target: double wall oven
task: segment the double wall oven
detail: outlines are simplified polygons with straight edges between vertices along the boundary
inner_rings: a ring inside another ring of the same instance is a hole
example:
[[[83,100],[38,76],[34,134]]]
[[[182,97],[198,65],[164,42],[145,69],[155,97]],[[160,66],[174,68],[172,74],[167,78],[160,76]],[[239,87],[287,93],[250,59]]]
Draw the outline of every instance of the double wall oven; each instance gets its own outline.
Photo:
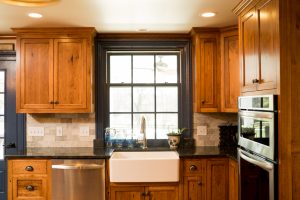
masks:
[[[249,96],[239,97],[239,128],[238,132],[239,144],[238,152],[239,172],[239,200],[272,200],[277,199],[277,124],[277,95],[263,95],[261,96]]]

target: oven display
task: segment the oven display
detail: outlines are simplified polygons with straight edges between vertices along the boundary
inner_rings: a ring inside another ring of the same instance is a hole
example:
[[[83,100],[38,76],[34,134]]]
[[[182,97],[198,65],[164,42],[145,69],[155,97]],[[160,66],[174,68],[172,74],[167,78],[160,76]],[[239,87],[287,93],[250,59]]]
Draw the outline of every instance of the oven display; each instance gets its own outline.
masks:
[[[270,130],[271,124],[270,120],[266,119],[262,119],[249,117],[243,116],[240,120],[240,137],[242,137],[253,141],[264,145],[269,146],[270,144]]]

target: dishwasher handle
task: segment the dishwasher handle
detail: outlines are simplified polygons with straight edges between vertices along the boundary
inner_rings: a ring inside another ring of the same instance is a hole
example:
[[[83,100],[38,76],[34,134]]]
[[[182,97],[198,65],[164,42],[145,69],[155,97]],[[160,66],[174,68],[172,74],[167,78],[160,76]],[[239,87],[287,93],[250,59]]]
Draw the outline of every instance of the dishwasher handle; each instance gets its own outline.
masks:
[[[92,164],[63,164],[59,165],[52,165],[52,169],[56,169],[69,170],[88,170],[99,169],[104,168],[104,165]]]

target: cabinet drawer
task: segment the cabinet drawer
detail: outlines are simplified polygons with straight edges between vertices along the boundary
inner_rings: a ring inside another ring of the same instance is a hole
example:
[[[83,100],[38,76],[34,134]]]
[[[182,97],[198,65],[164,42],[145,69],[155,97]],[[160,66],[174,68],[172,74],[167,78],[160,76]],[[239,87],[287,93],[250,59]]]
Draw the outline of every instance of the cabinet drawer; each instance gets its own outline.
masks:
[[[47,161],[45,160],[16,160],[12,161],[12,168],[13,174],[46,174],[47,172]]]
[[[21,178],[13,178],[13,199],[19,200],[28,199],[42,199],[40,200],[46,199],[46,190],[47,186],[46,179],[42,177],[40,178],[23,178],[19,177]]]
[[[202,173],[206,173],[204,171],[204,161],[196,159],[191,159],[189,160],[184,160],[183,165],[184,176],[185,175],[197,175]]]

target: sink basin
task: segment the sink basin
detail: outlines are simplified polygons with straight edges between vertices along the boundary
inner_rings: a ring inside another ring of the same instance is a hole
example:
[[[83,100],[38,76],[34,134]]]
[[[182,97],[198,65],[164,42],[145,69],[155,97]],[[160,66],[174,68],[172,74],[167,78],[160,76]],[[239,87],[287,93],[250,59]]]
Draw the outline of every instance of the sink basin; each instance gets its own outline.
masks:
[[[111,182],[179,182],[179,156],[177,152],[173,151],[162,151],[156,152],[114,152],[111,157],[109,161],[110,179]]]

